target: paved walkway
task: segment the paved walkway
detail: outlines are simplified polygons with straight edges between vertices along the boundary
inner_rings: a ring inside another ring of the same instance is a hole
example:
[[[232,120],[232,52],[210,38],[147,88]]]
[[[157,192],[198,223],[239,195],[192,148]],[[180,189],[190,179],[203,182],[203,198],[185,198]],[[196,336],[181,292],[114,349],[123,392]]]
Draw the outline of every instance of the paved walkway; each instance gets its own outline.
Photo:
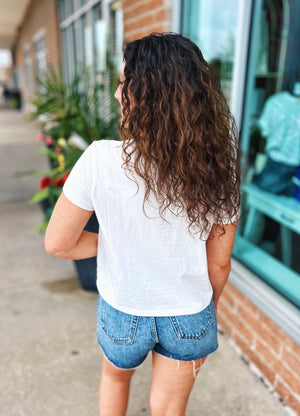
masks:
[[[42,215],[38,206],[31,206],[27,202],[38,186],[39,178],[28,178],[25,174],[33,170],[47,168],[47,161],[36,152],[40,145],[34,140],[38,129],[37,123],[26,123],[21,113],[10,110],[0,109],[0,220],[1,226],[0,243],[1,251],[0,264],[1,276],[0,285],[1,299],[0,308],[1,324],[0,361],[0,416],[97,416],[98,387],[101,364],[101,353],[96,341],[96,314],[97,294],[84,291],[79,287],[72,263],[47,255],[43,248],[43,237],[32,230],[41,221]],[[266,388],[238,356],[226,337],[220,335],[220,349],[208,359],[198,377],[188,407],[187,416],[276,416],[288,414],[281,404]],[[134,374],[128,416],[149,415],[148,395],[151,378],[150,356]]]

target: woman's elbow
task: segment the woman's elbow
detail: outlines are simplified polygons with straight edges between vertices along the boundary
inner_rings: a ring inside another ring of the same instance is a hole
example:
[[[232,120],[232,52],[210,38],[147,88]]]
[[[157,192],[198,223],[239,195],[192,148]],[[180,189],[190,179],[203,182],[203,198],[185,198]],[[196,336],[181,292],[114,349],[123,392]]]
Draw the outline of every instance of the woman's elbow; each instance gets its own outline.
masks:
[[[55,255],[56,257],[58,250],[58,248],[52,243],[46,239],[45,240],[44,244],[45,250],[48,254]]]
[[[45,251],[49,254],[59,257],[61,257],[64,251],[65,251],[63,245],[56,240],[51,238],[46,234],[44,242]]]

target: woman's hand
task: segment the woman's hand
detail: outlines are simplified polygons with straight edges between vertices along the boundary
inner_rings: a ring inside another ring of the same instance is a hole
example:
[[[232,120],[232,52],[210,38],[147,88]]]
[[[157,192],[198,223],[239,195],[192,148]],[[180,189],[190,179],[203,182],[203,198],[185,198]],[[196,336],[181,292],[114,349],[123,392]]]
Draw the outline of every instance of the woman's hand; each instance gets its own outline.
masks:
[[[55,206],[46,231],[45,240],[45,248],[48,253],[66,259],[81,259],[96,256],[97,252],[98,234],[89,232],[83,230],[93,211],[88,211],[78,207],[74,204],[62,193],[59,198]]]
[[[235,234],[237,227],[237,222],[226,225],[224,224],[225,234],[222,234],[222,225],[214,224],[211,231],[210,236],[206,243],[207,258],[209,279],[213,288],[213,299],[216,310],[217,308],[218,302],[224,287],[228,279],[231,268],[231,257],[234,241]]]

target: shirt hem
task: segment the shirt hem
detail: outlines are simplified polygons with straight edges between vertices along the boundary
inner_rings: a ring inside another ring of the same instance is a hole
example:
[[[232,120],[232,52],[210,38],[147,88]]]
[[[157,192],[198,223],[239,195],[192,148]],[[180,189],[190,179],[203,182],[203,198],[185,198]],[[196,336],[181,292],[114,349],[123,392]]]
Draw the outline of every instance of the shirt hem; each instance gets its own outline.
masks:
[[[143,311],[132,308],[129,308],[121,306],[121,307],[113,302],[108,298],[100,292],[98,287],[98,291],[100,295],[109,305],[118,310],[124,313],[131,315],[143,317],[167,317],[171,316],[190,315],[198,313],[205,309],[210,303],[212,299],[212,292],[209,299],[195,307],[187,309],[170,309],[158,310],[156,309]]]

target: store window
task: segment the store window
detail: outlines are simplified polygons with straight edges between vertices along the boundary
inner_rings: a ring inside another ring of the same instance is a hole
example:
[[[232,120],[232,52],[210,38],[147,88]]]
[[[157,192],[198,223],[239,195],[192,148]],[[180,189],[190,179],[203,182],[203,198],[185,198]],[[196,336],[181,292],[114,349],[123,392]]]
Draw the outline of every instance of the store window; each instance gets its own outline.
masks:
[[[210,65],[214,68],[216,73],[219,78],[223,92],[229,103],[231,98],[233,70],[233,63],[235,54],[236,36],[238,21],[239,0],[227,0],[225,5],[224,0],[213,0],[209,1],[201,0],[183,1],[182,8],[182,33],[196,43],[200,48],[204,57]]]
[[[121,0],[117,0],[112,2],[109,10],[110,14],[108,32],[108,45],[110,52],[112,61],[113,61],[115,68],[120,68],[122,63],[123,57],[123,19],[122,4]]]
[[[84,57],[85,67],[91,71],[93,67],[94,62],[93,43],[93,34],[92,30],[93,30],[92,24],[93,24],[92,20],[92,16],[91,13],[85,13],[83,17],[84,29]]]
[[[114,83],[122,61],[123,29],[122,0],[107,0],[103,1],[87,0],[59,0],[60,25],[62,42],[63,74],[65,82],[71,82],[75,76],[87,72],[91,80],[99,85],[100,87],[97,93],[99,113],[103,119],[109,120],[114,112],[114,100],[111,99],[111,93],[116,87]],[[82,88],[85,88],[84,76],[81,80]]]
[[[197,43],[206,59],[219,76],[222,89],[230,105],[240,103],[232,109],[234,116],[237,108],[241,108],[238,126],[240,130],[242,178],[242,213],[233,253],[236,258],[295,305],[300,306],[300,169],[300,25],[300,2],[296,0],[230,0],[225,3],[220,0],[205,1],[201,0],[182,0],[182,33]],[[238,51],[242,52],[244,47],[245,67],[240,66],[237,62]],[[249,24],[242,28],[242,15]]]
[[[103,73],[106,69],[107,38],[106,40],[107,34],[106,22],[103,18],[101,5],[97,4],[93,9],[93,24],[94,46],[94,52],[95,60],[94,65],[96,74]]]
[[[37,79],[42,80],[44,75],[47,71],[47,62],[46,43],[46,39],[45,35],[40,35],[34,39],[33,46],[34,50],[35,66],[35,74]],[[37,86],[38,90],[40,87],[38,84]]]
[[[68,0],[59,0],[60,27],[62,36],[62,51],[64,76],[65,80],[72,80],[77,72],[81,73],[82,69],[87,69],[93,79],[105,86],[105,79],[107,76],[107,60],[109,55],[111,61],[118,65],[122,54],[123,33],[122,14],[122,1]]]
[[[243,127],[241,137],[243,183],[242,190],[243,212],[234,251],[235,256],[268,283],[295,304],[300,307],[300,166],[300,62],[299,58],[300,42],[300,2],[295,0],[264,0],[254,2],[247,82]]]
[[[24,75],[25,83],[24,88],[27,89],[28,97],[28,98],[32,98],[33,94],[33,75],[32,60],[30,47],[27,43],[23,48],[24,62]]]

